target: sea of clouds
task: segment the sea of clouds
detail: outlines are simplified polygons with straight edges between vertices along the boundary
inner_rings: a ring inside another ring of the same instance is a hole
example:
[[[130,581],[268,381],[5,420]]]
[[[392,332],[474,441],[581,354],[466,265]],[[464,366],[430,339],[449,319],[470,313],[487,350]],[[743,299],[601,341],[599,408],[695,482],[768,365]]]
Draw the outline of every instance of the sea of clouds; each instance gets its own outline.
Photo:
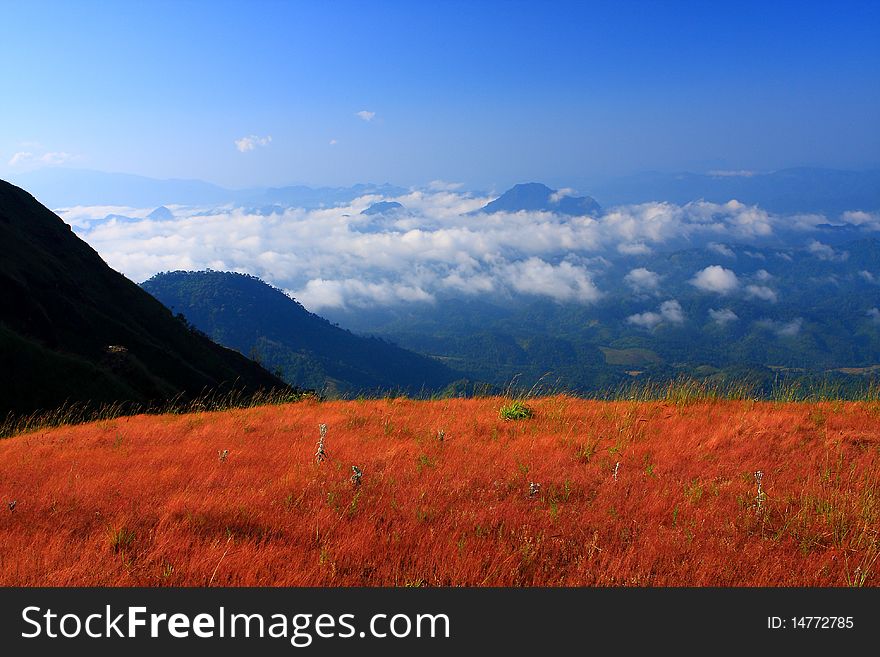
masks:
[[[232,206],[209,208],[170,206],[174,219],[148,218],[153,208],[102,206],[62,208],[56,212],[114,268],[140,282],[161,271],[214,269],[251,273],[288,292],[310,310],[369,307],[411,302],[431,302],[441,295],[522,294],[542,296],[562,302],[592,303],[604,294],[595,282],[595,273],[608,256],[632,256],[635,263],[623,282],[637,293],[657,293],[662,284],[661,277],[636,263],[638,256],[678,245],[702,246],[718,257],[718,264],[693,273],[692,286],[708,294],[726,295],[737,291],[759,300],[775,301],[773,289],[759,278],[743,282],[730,267],[731,243],[765,243],[784,231],[808,232],[829,220],[821,215],[778,216],[733,200],[724,204],[694,202],[682,206],[659,202],[610,208],[598,217],[562,217],[546,212],[471,214],[493,199],[450,189],[417,190],[393,199],[365,196],[345,206],[322,209],[279,208],[275,213]],[[661,321],[678,322],[683,318],[675,302],[631,319],[633,324],[648,327]],[[387,215],[364,215],[360,212],[380,200],[393,200],[405,205],[406,212]],[[862,212],[842,214],[840,221],[880,231],[880,216]],[[819,259],[844,258],[830,246],[814,240],[808,248]],[[732,321],[732,316],[721,313],[717,321]]]

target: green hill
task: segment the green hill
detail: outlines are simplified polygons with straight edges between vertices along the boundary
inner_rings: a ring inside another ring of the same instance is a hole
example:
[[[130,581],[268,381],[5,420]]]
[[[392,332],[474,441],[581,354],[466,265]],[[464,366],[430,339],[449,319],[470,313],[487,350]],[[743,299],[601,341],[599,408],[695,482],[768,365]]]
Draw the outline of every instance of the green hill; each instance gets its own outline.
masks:
[[[184,314],[189,322],[218,342],[250,355],[292,384],[323,390],[329,393],[363,393],[392,390],[413,394],[439,391],[463,376],[435,360],[403,349],[380,339],[357,336],[304,309],[300,304],[281,291],[252,276],[218,271],[186,272],[179,271],[160,274],[143,283],[143,287],[175,312]]]

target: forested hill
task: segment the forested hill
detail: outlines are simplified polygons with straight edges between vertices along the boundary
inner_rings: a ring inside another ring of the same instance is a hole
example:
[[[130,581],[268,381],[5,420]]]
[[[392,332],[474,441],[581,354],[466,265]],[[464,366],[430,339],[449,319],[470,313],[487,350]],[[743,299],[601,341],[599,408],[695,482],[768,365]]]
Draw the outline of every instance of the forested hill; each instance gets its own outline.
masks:
[[[290,383],[333,393],[363,393],[381,391],[397,391],[415,394],[441,390],[462,376],[436,360],[403,349],[381,339],[357,336],[308,311],[288,295],[255,277],[237,273],[213,271],[188,272],[176,271],[156,275],[141,285],[175,313],[182,313],[190,323],[218,342],[252,356]]]

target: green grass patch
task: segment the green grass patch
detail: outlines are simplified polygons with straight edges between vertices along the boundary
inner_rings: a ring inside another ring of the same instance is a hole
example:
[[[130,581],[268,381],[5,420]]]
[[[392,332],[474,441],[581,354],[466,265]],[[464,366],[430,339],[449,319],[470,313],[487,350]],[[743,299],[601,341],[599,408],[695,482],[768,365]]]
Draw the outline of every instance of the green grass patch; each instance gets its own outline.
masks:
[[[502,419],[507,420],[520,420],[532,418],[534,414],[532,409],[521,401],[515,400],[501,407],[499,414]]]

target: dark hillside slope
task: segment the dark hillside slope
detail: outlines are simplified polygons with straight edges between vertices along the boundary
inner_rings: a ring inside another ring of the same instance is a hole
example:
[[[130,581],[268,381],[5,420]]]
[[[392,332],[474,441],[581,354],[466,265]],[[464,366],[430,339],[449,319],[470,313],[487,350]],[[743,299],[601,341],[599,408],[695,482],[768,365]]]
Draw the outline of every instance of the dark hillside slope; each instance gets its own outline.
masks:
[[[141,403],[160,402],[178,396],[189,399],[212,389],[231,386],[248,391],[283,386],[281,381],[250,360],[195,333],[154,298],[106,264],[94,250],[76,236],[62,220],[21,189],[0,180],[0,386],[0,415],[46,410],[68,402],[98,403],[125,401]]]

